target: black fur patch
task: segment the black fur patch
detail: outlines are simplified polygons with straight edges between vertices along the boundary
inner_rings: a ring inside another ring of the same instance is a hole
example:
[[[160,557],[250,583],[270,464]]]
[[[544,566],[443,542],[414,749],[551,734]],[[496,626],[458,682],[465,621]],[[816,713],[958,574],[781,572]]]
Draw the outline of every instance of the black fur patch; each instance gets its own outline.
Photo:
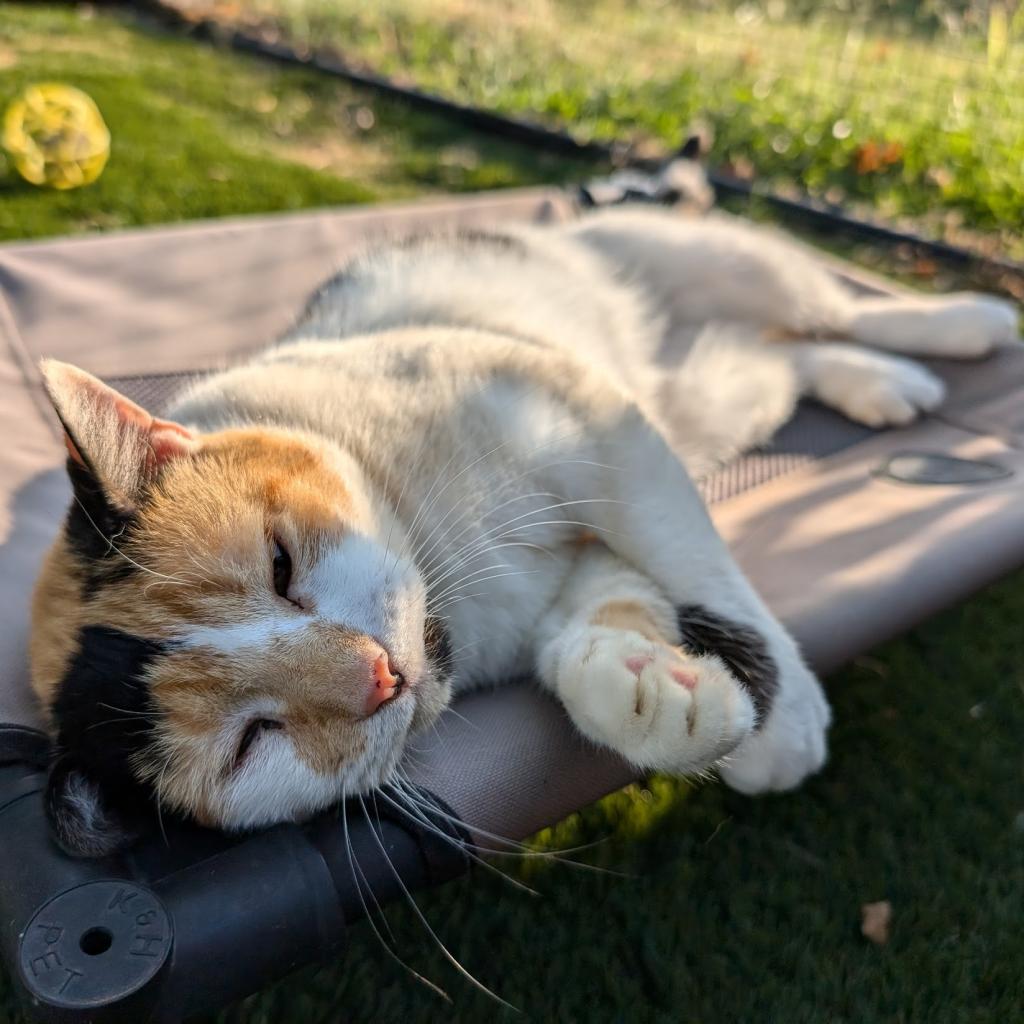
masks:
[[[695,134],[688,137],[677,152],[677,157],[688,160],[697,161],[701,159],[703,155],[704,143],[700,135]]]
[[[452,673],[453,661],[449,634],[441,619],[429,615],[426,620],[424,632],[424,642],[427,656],[437,672],[446,675]]]
[[[735,677],[748,688],[758,716],[758,725],[763,724],[778,687],[778,669],[763,637],[754,629],[719,615],[700,605],[689,605],[677,608],[677,618],[683,647],[695,654],[714,654],[720,657]]]
[[[65,523],[65,535],[80,567],[85,589],[89,591],[124,579],[139,571],[135,565],[116,551],[114,545],[120,546],[133,521],[132,515],[116,508],[109,500],[92,472],[69,457],[66,468],[74,490],[74,498]]]
[[[165,650],[163,645],[104,626],[88,626],[80,632],[78,649],[59,687],[52,713],[58,729],[56,757],[48,782],[47,810],[59,843],[69,852],[84,856],[99,856],[129,841],[134,832],[133,825],[150,806],[150,794],[136,779],[130,765],[131,758],[147,746],[153,732],[153,710],[144,679],[146,667]]]

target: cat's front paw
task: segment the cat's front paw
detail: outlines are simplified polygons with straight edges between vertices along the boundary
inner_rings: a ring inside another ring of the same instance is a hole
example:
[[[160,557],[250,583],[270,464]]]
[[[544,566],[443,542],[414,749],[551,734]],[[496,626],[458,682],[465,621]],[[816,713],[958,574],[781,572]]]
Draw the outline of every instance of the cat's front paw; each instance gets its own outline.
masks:
[[[581,630],[561,656],[558,671],[558,692],[577,726],[587,737],[615,749],[635,766],[683,775],[704,770],[735,748],[752,730],[755,718],[753,701],[716,655],[693,656],[629,630],[594,626]]]
[[[827,758],[827,732],[831,718],[828,703],[815,676],[794,655],[789,664],[780,666],[779,687],[759,729],[751,735],[720,764],[720,775],[729,786],[745,794],[790,790],[800,784],[805,778],[821,769]]]
[[[923,366],[910,360],[873,353],[859,353],[862,357],[858,363],[823,371],[818,389],[823,400],[835,407],[851,420],[874,428],[907,425],[924,412],[931,411],[941,404],[945,396],[945,386],[940,378]]]

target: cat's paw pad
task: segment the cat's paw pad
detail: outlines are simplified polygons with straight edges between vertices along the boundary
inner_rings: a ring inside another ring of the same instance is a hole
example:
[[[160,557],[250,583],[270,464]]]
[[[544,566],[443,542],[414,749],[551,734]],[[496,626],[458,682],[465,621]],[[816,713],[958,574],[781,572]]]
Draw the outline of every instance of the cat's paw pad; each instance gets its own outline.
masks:
[[[821,769],[827,759],[827,732],[831,719],[831,712],[817,679],[802,665],[792,665],[780,678],[780,688],[762,726],[748,737],[720,766],[720,775],[729,786],[745,794],[790,790],[800,784],[805,778]]]
[[[1019,323],[1017,310],[1011,303],[991,296],[970,293],[936,298],[929,322],[929,354],[949,358],[978,358],[991,352],[994,347],[1016,340],[1019,336]]]
[[[631,631],[595,626],[583,630],[560,659],[558,690],[578,727],[593,740],[611,746],[637,766],[685,774],[705,769],[737,746],[750,732],[754,723],[754,707],[745,689],[739,685],[716,656],[693,657]]]
[[[835,405],[850,419],[873,428],[906,425],[923,413],[937,408],[945,398],[945,386],[941,379],[924,367],[911,361],[893,358],[879,359],[877,366],[865,366],[862,378],[836,398]]]

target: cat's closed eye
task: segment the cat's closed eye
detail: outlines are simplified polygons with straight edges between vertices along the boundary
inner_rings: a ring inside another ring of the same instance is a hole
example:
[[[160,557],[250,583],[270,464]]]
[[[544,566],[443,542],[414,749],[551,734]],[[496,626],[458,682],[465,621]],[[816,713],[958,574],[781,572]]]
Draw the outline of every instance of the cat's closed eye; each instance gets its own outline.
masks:
[[[272,566],[273,576],[273,583],[275,591],[278,595],[286,600],[291,600],[288,595],[292,577],[292,561],[290,555],[277,538],[274,538],[274,554]]]
[[[236,753],[234,761],[234,768],[239,768],[244,761],[247,754],[255,743],[264,732],[284,729],[283,723],[272,719],[258,718],[249,723],[242,734]]]

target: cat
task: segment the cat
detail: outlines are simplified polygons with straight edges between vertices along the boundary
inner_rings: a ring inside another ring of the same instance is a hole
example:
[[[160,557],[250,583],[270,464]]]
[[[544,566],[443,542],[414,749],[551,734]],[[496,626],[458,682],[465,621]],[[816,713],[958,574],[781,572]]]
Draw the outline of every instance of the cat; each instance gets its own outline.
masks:
[[[56,839],[71,854],[99,857],[129,844],[153,803],[209,826],[235,830],[303,820],[348,795],[366,793],[392,777],[409,736],[431,725],[457,692],[530,673],[559,700],[580,733],[641,769],[688,775],[712,769],[741,793],[790,789],[824,765],[830,712],[821,688],[792,639],[754,591],[717,535],[693,481],[733,455],[767,440],[806,394],[871,427],[902,424],[941,404],[943,383],[924,366],[886,351],[957,358],[980,356],[1017,335],[1014,308],[988,296],[857,297],[794,242],[727,218],[685,219],[663,210],[622,207],[566,224],[442,232],[379,244],[354,259],[314,294],[286,337],[250,361],[201,379],[160,419],[80,369],[50,360],[41,365],[48,393],[66,432],[73,505],[42,570],[33,598],[32,676],[56,745],[45,799]],[[675,352],[672,338],[692,324],[693,344]]]

